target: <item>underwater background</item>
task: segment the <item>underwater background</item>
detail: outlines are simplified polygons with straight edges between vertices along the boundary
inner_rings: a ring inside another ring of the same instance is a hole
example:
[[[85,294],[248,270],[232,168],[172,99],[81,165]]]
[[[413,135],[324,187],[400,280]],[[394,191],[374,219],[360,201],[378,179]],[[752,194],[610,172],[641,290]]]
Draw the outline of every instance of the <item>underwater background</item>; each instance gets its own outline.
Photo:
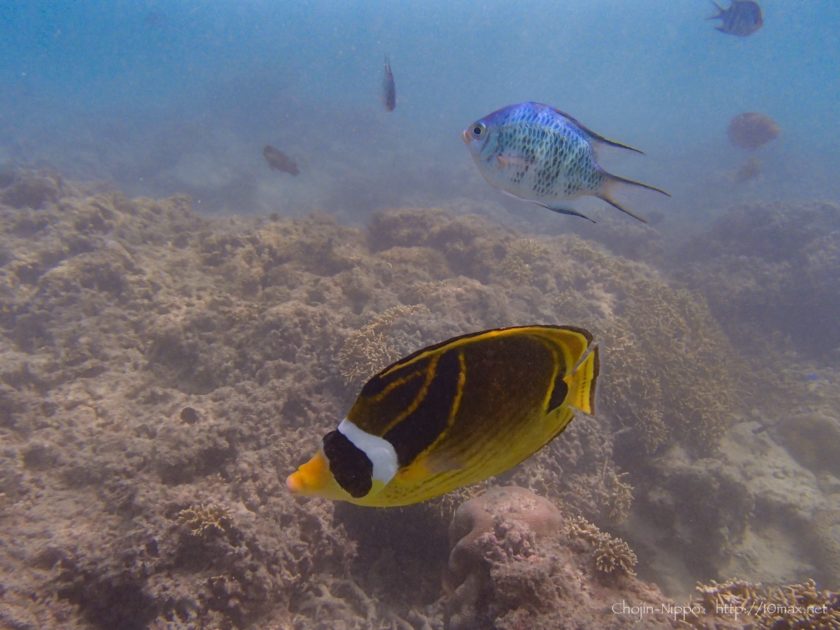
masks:
[[[706,1],[486,2],[107,2],[36,1],[0,3],[0,509],[0,626],[12,628],[373,628],[744,627],[840,627],[840,116],[840,4],[829,0],[761,2],[764,24],[747,38],[715,31],[714,5]],[[377,510],[289,496],[283,481],[345,414],[365,380],[393,360],[431,343],[486,328],[534,323],[577,325],[593,331],[601,353],[598,407],[516,470],[416,507]],[[527,100],[551,103],[599,133],[645,151],[644,156],[608,149],[599,157],[608,170],[665,188],[672,198],[629,189],[620,196],[650,224],[638,224],[595,198],[575,201],[597,225],[506,197],[483,181],[459,135],[466,126],[497,108]],[[776,125],[778,136],[754,150],[736,145],[727,131],[734,116],[759,111]],[[388,112],[380,100],[386,55],[396,80],[396,109]],[[269,167],[267,144],[295,162],[298,174]]]

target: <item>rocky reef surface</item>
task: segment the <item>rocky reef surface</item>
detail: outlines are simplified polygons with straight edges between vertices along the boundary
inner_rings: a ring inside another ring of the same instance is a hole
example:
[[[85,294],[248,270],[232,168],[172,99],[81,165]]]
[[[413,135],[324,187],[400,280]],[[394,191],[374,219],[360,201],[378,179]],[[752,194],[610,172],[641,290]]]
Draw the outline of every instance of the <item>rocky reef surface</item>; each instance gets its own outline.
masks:
[[[344,227],[325,214],[300,219],[199,216],[186,197],[128,199],[119,192],[65,181],[54,173],[12,172],[0,176],[0,530],[0,625],[16,628],[249,628],[386,628],[557,627],[559,611],[585,628],[634,624],[633,614],[615,614],[612,605],[671,602],[652,582],[678,601],[734,601],[743,591],[756,601],[782,601],[748,582],[725,582],[735,574],[759,583],[797,583],[810,599],[834,605],[840,580],[840,501],[838,373],[766,343],[747,355],[721,305],[735,303],[714,293],[716,266],[702,283],[688,260],[679,279],[577,235],[545,237],[512,230],[487,219],[440,209],[397,209],[379,213],[363,228]],[[282,482],[345,413],[363,380],[390,361],[425,344],[482,328],[527,323],[570,323],[592,329],[603,350],[598,415],[578,418],[558,440],[500,480],[537,493],[505,498],[543,507],[540,519],[513,518],[494,480],[415,507],[377,511],[318,500],[294,500]],[[452,532],[477,521],[482,510],[492,514],[469,544]],[[668,628],[677,618],[651,612],[645,620]],[[691,596],[695,580],[707,585]]]

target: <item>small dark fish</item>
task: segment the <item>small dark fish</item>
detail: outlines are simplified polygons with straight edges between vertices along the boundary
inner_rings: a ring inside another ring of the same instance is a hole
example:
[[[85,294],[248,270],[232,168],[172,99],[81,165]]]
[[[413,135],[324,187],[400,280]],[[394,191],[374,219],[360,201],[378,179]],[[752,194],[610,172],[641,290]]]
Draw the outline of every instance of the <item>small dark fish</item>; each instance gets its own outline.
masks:
[[[264,157],[270,168],[296,176],[300,173],[297,163],[281,151],[270,145],[266,145],[263,150]]]
[[[732,0],[730,7],[725,9],[713,1],[718,13],[707,19],[722,19],[722,24],[715,28],[721,32],[742,37],[749,36],[761,28],[763,24],[763,17],[761,7],[754,0]]]
[[[396,91],[394,78],[389,59],[387,55],[385,57],[383,81],[382,86],[382,97],[384,106],[387,111],[393,111],[396,106]]]

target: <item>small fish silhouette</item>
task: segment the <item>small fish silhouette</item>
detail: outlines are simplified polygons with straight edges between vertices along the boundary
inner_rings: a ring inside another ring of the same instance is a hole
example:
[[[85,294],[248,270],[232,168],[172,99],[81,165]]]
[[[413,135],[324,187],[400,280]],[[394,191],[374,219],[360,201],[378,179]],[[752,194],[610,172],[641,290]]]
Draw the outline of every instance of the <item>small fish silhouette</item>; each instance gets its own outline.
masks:
[[[384,106],[387,111],[393,111],[396,106],[396,91],[394,78],[389,59],[387,55],[385,57],[383,81],[382,86],[382,97]]]
[[[754,0],[732,0],[730,7],[725,9],[713,1],[718,13],[707,19],[722,19],[721,25],[714,27],[721,32],[737,36],[745,37],[751,35],[763,26],[763,17],[761,7]]]
[[[270,145],[265,145],[263,152],[264,157],[270,168],[296,176],[299,174],[299,169],[297,164],[283,152]]]

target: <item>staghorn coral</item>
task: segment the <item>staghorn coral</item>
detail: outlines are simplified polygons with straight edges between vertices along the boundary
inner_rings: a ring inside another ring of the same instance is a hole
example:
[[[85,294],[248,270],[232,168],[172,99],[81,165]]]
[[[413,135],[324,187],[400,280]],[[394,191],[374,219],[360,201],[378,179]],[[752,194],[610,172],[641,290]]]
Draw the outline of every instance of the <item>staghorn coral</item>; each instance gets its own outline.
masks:
[[[717,622],[728,622],[739,628],[755,623],[758,627],[779,630],[799,628],[840,628],[840,593],[817,589],[815,580],[809,579],[802,583],[788,584],[776,586],[766,586],[735,578],[719,583],[712,579],[709,583],[698,583],[696,589],[700,596],[695,600],[705,612],[705,616],[687,619],[689,625],[697,627],[721,627]]]

